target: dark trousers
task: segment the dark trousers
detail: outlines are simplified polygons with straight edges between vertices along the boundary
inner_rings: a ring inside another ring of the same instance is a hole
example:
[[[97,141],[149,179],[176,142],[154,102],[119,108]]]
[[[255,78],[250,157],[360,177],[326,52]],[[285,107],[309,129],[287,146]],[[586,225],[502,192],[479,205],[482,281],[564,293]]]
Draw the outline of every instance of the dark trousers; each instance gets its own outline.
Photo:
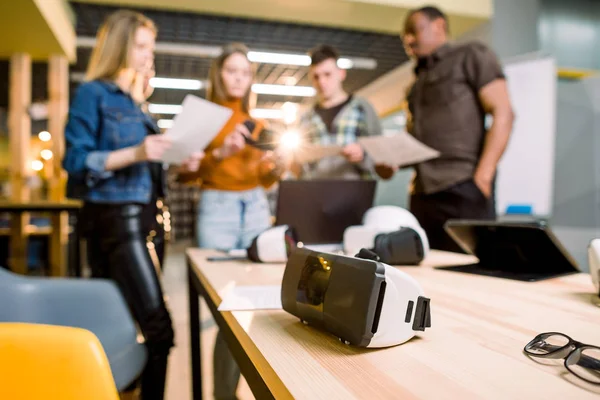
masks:
[[[144,218],[144,205],[100,205],[86,204],[83,211],[86,238],[88,246],[88,262],[92,271],[92,277],[112,279],[120,289],[144,337],[148,352],[148,362],[141,378],[141,392],[143,400],[162,400],[164,396],[168,355],[174,343],[174,334],[171,317],[166,306],[158,274],[158,266],[153,261],[146,240],[149,233],[148,218]]]
[[[434,249],[465,253],[444,230],[444,225],[448,219],[496,220],[495,205],[495,193],[494,189],[490,198],[486,198],[476,185],[473,180],[468,180],[436,193],[430,194],[413,194],[410,199],[410,210],[415,216],[428,236],[430,248]]]

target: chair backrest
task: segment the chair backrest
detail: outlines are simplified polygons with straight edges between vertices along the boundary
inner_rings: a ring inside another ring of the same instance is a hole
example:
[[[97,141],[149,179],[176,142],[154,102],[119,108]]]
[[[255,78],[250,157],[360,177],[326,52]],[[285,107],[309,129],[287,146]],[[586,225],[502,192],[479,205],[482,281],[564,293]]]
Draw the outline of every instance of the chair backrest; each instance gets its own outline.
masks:
[[[20,276],[11,272],[3,267],[1,268],[0,269],[0,284],[6,280],[6,281],[10,280],[19,279]]]
[[[80,328],[20,323],[0,323],[0,399],[51,399],[74,400],[84,399],[91,400],[118,400],[119,396],[113,378],[107,357],[97,337],[89,331]]]
[[[36,278],[17,274],[0,267],[0,303],[7,306],[0,308],[0,322],[30,322],[43,323],[45,314],[47,316],[47,306],[40,301],[37,301],[40,288],[39,283],[50,280],[46,278]]]
[[[0,305],[0,322],[19,322],[80,327],[91,331],[97,334],[96,329],[101,328],[98,324],[97,311],[101,310],[105,315],[111,315],[114,321],[133,325],[126,303],[114,282],[97,279],[57,278],[23,276],[3,270],[0,274]]]

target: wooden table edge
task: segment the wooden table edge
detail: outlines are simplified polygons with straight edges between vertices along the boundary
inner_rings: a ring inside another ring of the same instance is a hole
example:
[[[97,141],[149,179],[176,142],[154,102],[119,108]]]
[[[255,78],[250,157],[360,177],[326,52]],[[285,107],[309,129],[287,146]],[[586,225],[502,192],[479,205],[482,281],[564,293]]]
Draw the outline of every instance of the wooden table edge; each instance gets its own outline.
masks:
[[[201,295],[205,300],[218,326],[227,340],[231,351],[256,398],[263,399],[265,394],[262,389],[267,389],[269,395],[275,399],[294,399],[292,395],[241,325],[230,311],[222,312],[217,309],[222,300],[218,294],[200,270],[196,261],[189,255],[191,250],[187,249],[186,256],[189,268],[200,283]],[[256,374],[265,388],[258,388],[254,379],[253,372]]]
[[[0,208],[11,209],[36,209],[41,208],[53,210],[58,209],[62,209],[66,210],[71,209],[79,209],[83,207],[84,201],[80,200],[70,199],[60,201],[44,200],[24,201],[0,200]]]

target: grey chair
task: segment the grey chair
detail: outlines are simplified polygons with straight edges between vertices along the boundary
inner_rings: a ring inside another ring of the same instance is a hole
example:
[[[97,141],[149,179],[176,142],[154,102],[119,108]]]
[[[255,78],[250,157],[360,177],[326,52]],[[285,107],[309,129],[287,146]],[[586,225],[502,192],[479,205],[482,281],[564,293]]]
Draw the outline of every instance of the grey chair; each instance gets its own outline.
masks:
[[[0,267],[0,322],[22,322],[77,327],[89,330],[98,337],[108,358],[117,389],[121,392],[133,383],[141,375],[147,360],[147,352],[144,344],[138,342],[138,331],[124,299],[116,285],[109,281],[60,278],[39,278],[16,275]]]

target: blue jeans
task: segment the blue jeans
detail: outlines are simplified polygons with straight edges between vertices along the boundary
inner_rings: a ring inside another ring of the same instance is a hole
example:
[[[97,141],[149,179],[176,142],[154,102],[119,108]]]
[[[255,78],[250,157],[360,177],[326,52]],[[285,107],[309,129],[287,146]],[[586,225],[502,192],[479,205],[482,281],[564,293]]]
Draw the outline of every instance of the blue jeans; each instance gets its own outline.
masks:
[[[249,247],[253,239],[271,226],[269,205],[264,190],[260,187],[247,191],[239,191],[203,190],[199,203],[197,227],[198,244],[199,248],[205,248],[222,250],[245,249]]]
[[[203,190],[199,203],[197,229],[199,247],[220,250],[245,249],[249,247],[254,238],[271,226],[269,206],[265,192],[261,187],[252,190],[240,192],[212,190]],[[220,331],[219,331],[216,338],[213,361],[214,381],[214,399],[219,400],[225,400],[234,399],[240,377],[240,371]]]

